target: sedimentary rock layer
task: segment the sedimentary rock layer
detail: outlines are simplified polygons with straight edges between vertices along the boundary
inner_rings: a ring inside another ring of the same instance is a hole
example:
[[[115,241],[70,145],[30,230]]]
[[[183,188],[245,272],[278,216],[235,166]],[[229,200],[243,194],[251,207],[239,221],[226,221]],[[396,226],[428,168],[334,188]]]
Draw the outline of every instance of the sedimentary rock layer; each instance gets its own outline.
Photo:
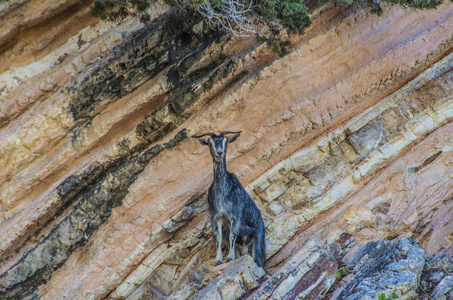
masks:
[[[284,274],[290,257],[302,253],[301,247],[315,236],[323,247],[345,232],[359,242],[410,236],[421,243],[429,256],[451,246],[452,173],[453,61],[453,5],[447,2],[435,11],[415,11],[389,7],[381,18],[364,12],[327,6],[314,12],[314,24],[303,37],[292,37],[294,47],[283,59],[252,38],[237,38],[212,29],[196,16],[163,7],[155,7],[152,23],[143,25],[133,18],[116,25],[102,22],[88,15],[89,1],[38,1],[28,0],[1,6],[0,73],[0,206],[0,296],[13,299],[59,298],[108,299],[187,299],[223,280],[211,281],[224,269],[214,266],[214,250],[205,199],[212,175],[210,155],[189,135],[206,131],[243,130],[240,139],[229,147],[228,168],[236,173],[263,212],[267,230],[267,273]],[[251,267],[240,276],[247,284],[242,296],[259,286],[262,272]],[[318,256],[336,267],[332,255],[321,249]],[[331,271],[319,288],[331,283]],[[283,293],[300,292],[302,284]]]

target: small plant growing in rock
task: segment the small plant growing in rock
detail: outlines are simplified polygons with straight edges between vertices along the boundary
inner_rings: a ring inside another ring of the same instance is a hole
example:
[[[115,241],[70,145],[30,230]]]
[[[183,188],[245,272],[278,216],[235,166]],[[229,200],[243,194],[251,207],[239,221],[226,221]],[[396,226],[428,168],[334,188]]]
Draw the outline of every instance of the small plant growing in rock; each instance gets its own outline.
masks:
[[[385,293],[381,293],[378,298],[378,300],[388,300],[392,299],[399,298],[398,295],[397,295],[393,293],[390,294],[389,297],[386,297]]]
[[[340,268],[336,270],[335,275],[337,281],[341,280],[343,277],[348,275],[352,272],[351,271],[349,268],[343,267],[344,268]]]

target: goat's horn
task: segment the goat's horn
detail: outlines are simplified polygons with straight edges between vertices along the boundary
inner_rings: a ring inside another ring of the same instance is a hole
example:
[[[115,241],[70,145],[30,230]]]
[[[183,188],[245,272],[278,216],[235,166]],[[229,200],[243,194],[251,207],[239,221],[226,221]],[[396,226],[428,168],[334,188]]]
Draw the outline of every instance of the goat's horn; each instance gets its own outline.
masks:
[[[207,136],[208,135],[212,137],[214,135],[216,135],[214,133],[210,132],[211,133],[207,133],[199,135],[193,135],[190,137],[195,138],[200,138],[204,136]]]
[[[228,131],[224,131],[220,133],[220,135],[224,134],[222,135],[229,134],[239,134],[243,131],[234,132]]]

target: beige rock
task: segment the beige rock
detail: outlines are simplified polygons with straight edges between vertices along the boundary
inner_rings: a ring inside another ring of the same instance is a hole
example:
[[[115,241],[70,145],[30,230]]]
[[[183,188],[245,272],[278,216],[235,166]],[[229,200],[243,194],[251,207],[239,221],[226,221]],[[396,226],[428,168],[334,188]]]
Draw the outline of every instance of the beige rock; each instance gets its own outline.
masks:
[[[259,286],[258,280],[265,275],[264,270],[256,265],[250,256],[246,255],[238,259],[225,268],[221,275],[212,281],[205,289],[201,290],[195,299],[199,300],[204,299],[213,299],[232,300],[240,298],[248,292],[251,291]]]
[[[217,273],[236,265],[228,276],[220,275],[222,286],[205,290],[214,299],[236,298],[259,287],[262,274],[247,256],[225,267],[214,267],[214,249],[205,195],[213,176],[210,154],[189,135],[210,131],[243,130],[240,139],[228,148],[228,169],[234,172],[259,205],[266,223],[267,272],[274,276],[288,262],[296,270],[275,293],[277,298],[290,289],[301,298],[310,297],[328,285],[332,272],[317,272],[335,264],[321,248],[333,245],[345,231],[358,241],[413,236],[431,255],[453,244],[451,220],[453,101],[452,65],[453,5],[447,1],[438,10],[414,11],[391,7],[379,18],[364,12],[351,12],[327,6],[314,13],[314,24],[304,37],[292,37],[294,45],[289,54],[281,59],[255,40],[219,36],[204,50],[207,27],[197,21],[183,39],[171,40],[177,33],[161,35],[163,29],[136,31],[143,27],[134,17],[119,24],[104,23],[89,16],[89,1],[19,0],[0,5],[0,176],[0,299],[5,289],[23,292],[25,297],[49,299],[88,299],[191,298],[215,281]],[[42,284],[28,284],[35,274],[42,275]],[[315,278],[309,281],[307,275],[318,266]],[[311,238],[319,238],[319,245],[310,243]],[[166,8],[153,12],[159,16]],[[170,47],[158,51],[154,47]]]
[[[359,231],[364,228],[375,228],[377,225],[377,218],[375,214],[370,210],[368,208],[364,207],[351,206],[344,214],[339,221],[339,225],[342,229],[351,234],[355,232]]]

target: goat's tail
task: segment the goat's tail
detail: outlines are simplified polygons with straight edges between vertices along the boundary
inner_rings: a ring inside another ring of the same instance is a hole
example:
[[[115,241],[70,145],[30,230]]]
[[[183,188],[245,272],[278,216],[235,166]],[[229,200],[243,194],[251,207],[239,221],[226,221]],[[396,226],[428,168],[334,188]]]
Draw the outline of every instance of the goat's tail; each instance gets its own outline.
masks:
[[[264,268],[265,256],[266,256],[265,237],[265,229],[263,221],[261,221],[257,229],[256,234],[256,239],[255,244],[253,248],[254,254],[254,259],[257,265]]]

